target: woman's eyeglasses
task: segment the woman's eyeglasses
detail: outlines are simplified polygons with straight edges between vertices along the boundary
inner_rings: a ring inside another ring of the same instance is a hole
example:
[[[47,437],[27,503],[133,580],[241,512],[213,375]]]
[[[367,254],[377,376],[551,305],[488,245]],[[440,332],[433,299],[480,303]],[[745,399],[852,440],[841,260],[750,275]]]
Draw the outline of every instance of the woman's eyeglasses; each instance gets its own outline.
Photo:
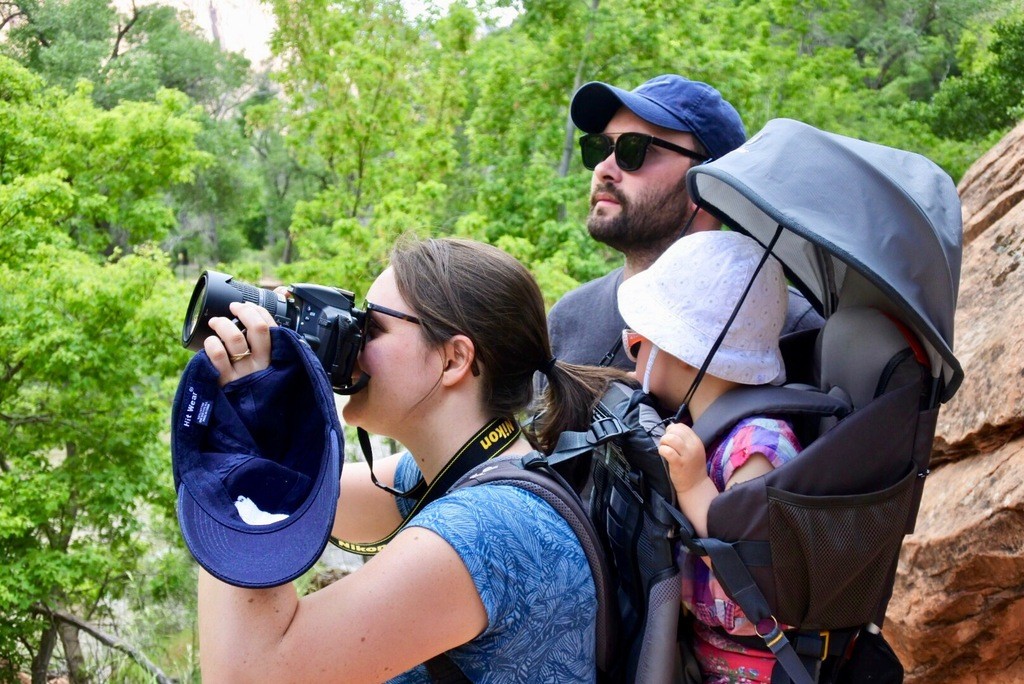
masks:
[[[365,313],[363,317],[362,326],[362,339],[364,345],[368,337],[368,333],[372,324],[371,317],[371,313],[375,313],[407,321],[419,325],[423,324],[418,317],[386,307],[381,305],[365,302],[363,309]]]
[[[635,331],[626,327],[622,332],[622,340],[624,352],[627,358],[631,361],[635,363],[640,350],[640,345],[645,338]]]
[[[366,302],[364,309],[367,313],[374,312],[414,323],[415,324],[421,324],[421,321],[418,317],[408,314],[377,304]]]
[[[621,133],[614,142],[608,134],[587,134],[580,137],[579,142],[583,165],[589,170],[593,170],[614,151],[616,164],[621,170],[629,172],[636,171],[643,165],[648,148],[652,145],[675,152],[701,162],[706,161],[709,157],[651,135],[633,132]]]

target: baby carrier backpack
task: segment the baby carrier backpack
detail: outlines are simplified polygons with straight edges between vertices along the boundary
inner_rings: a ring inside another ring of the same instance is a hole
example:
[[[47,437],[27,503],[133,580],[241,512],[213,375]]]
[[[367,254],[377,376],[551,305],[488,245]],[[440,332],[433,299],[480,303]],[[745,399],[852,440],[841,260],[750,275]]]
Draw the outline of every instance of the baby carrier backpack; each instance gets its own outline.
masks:
[[[773,684],[827,682],[901,682],[903,669],[879,634],[893,586],[903,536],[912,532],[928,467],[939,406],[953,396],[964,375],[952,351],[953,320],[959,284],[962,232],[959,203],[952,180],[935,165],[918,155],[824,132],[793,120],[774,120],[738,150],[688,172],[689,197],[728,226],[754,238],[782,263],[787,276],[827,319],[823,329],[792,334],[781,341],[789,385],[741,388],[722,395],[692,427],[707,447],[743,417],[777,415],[791,422],[804,449],[796,458],[765,475],[737,485],[716,496],[708,513],[708,538],[699,538],[676,506],[674,491],[657,447],[665,423],[647,395],[615,382],[598,405],[589,430],[564,433],[553,453],[483,465],[456,486],[497,482],[527,487],[549,502],[570,522],[590,558],[599,600],[598,681],[656,683],[701,681],[687,646],[687,625],[680,620],[680,572],[674,556],[678,544],[710,560],[716,578],[757,629],[757,638],[731,637],[746,647],[772,651],[778,660],[772,675]],[[582,459],[590,466],[579,499],[551,467]]]
[[[939,406],[953,396],[964,375],[952,351],[953,325],[960,275],[962,235],[960,205],[952,180],[934,164],[919,155],[823,132],[793,120],[775,120],[735,152],[688,172],[689,197],[725,224],[754,238],[782,263],[788,277],[827,319],[823,329],[783,340],[790,386],[735,389],[719,398],[693,427],[707,446],[742,417],[758,414],[780,415],[792,421],[805,448],[796,458],[761,477],[736,485],[714,498],[708,513],[708,538],[697,539],[685,518],[679,519],[680,541],[693,553],[709,556],[716,578],[757,629],[760,645],[777,656],[772,682],[859,681],[902,681],[902,669],[878,635],[891,594],[903,536],[913,531],[929,460]],[[891,665],[876,670],[864,648],[878,648]]]

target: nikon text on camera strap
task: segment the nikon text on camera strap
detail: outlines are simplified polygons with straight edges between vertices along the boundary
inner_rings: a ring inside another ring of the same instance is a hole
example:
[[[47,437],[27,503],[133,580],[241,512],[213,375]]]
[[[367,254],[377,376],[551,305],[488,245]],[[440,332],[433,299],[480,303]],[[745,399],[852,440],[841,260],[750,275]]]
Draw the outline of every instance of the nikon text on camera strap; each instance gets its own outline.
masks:
[[[485,425],[453,455],[429,485],[421,479],[416,486],[405,492],[397,491],[378,482],[372,471],[372,454],[367,433],[359,427],[358,432],[361,447],[370,469],[371,477],[375,485],[396,496],[417,499],[410,512],[392,532],[378,541],[367,543],[350,542],[331,537],[331,542],[343,550],[362,555],[375,555],[402,530],[411,519],[428,504],[444,495],[465,473],[480,464],[501,454],[517,441],[522,434],[520,426],[512,418],[495,418]]]

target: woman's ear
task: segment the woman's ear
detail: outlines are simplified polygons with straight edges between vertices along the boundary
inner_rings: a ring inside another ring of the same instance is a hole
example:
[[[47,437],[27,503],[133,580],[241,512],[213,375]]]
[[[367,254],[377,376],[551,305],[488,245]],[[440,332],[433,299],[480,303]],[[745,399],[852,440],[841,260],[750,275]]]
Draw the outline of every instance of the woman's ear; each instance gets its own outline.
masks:
[[[451,337],[444,345],[444,366],[441,381],[442,385],[449,386],[456,384],[467,377],[479,375],[478,365],[475,356],[475,347],[471,339],[462,334]]]

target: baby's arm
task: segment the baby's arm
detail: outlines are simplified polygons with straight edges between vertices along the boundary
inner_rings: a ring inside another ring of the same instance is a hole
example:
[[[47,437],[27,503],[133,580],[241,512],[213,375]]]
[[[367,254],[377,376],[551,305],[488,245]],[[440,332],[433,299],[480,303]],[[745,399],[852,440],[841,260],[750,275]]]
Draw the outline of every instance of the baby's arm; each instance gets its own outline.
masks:
[[[755,453],[750,455],[746,462],[732,473],[732,475],[726,483],[726,490],[735,485],[755,478],[766,474],[775,468],[763,453]]]
[[[707,516],[711,501],[719,494],[714,484],[707,474],[706,455],[704,446],[691,428],[679,423],[669,425],[659,444],[659,453],[667,464],[680,509],[693,526],[697,535],[701,537],[707,537]]]

